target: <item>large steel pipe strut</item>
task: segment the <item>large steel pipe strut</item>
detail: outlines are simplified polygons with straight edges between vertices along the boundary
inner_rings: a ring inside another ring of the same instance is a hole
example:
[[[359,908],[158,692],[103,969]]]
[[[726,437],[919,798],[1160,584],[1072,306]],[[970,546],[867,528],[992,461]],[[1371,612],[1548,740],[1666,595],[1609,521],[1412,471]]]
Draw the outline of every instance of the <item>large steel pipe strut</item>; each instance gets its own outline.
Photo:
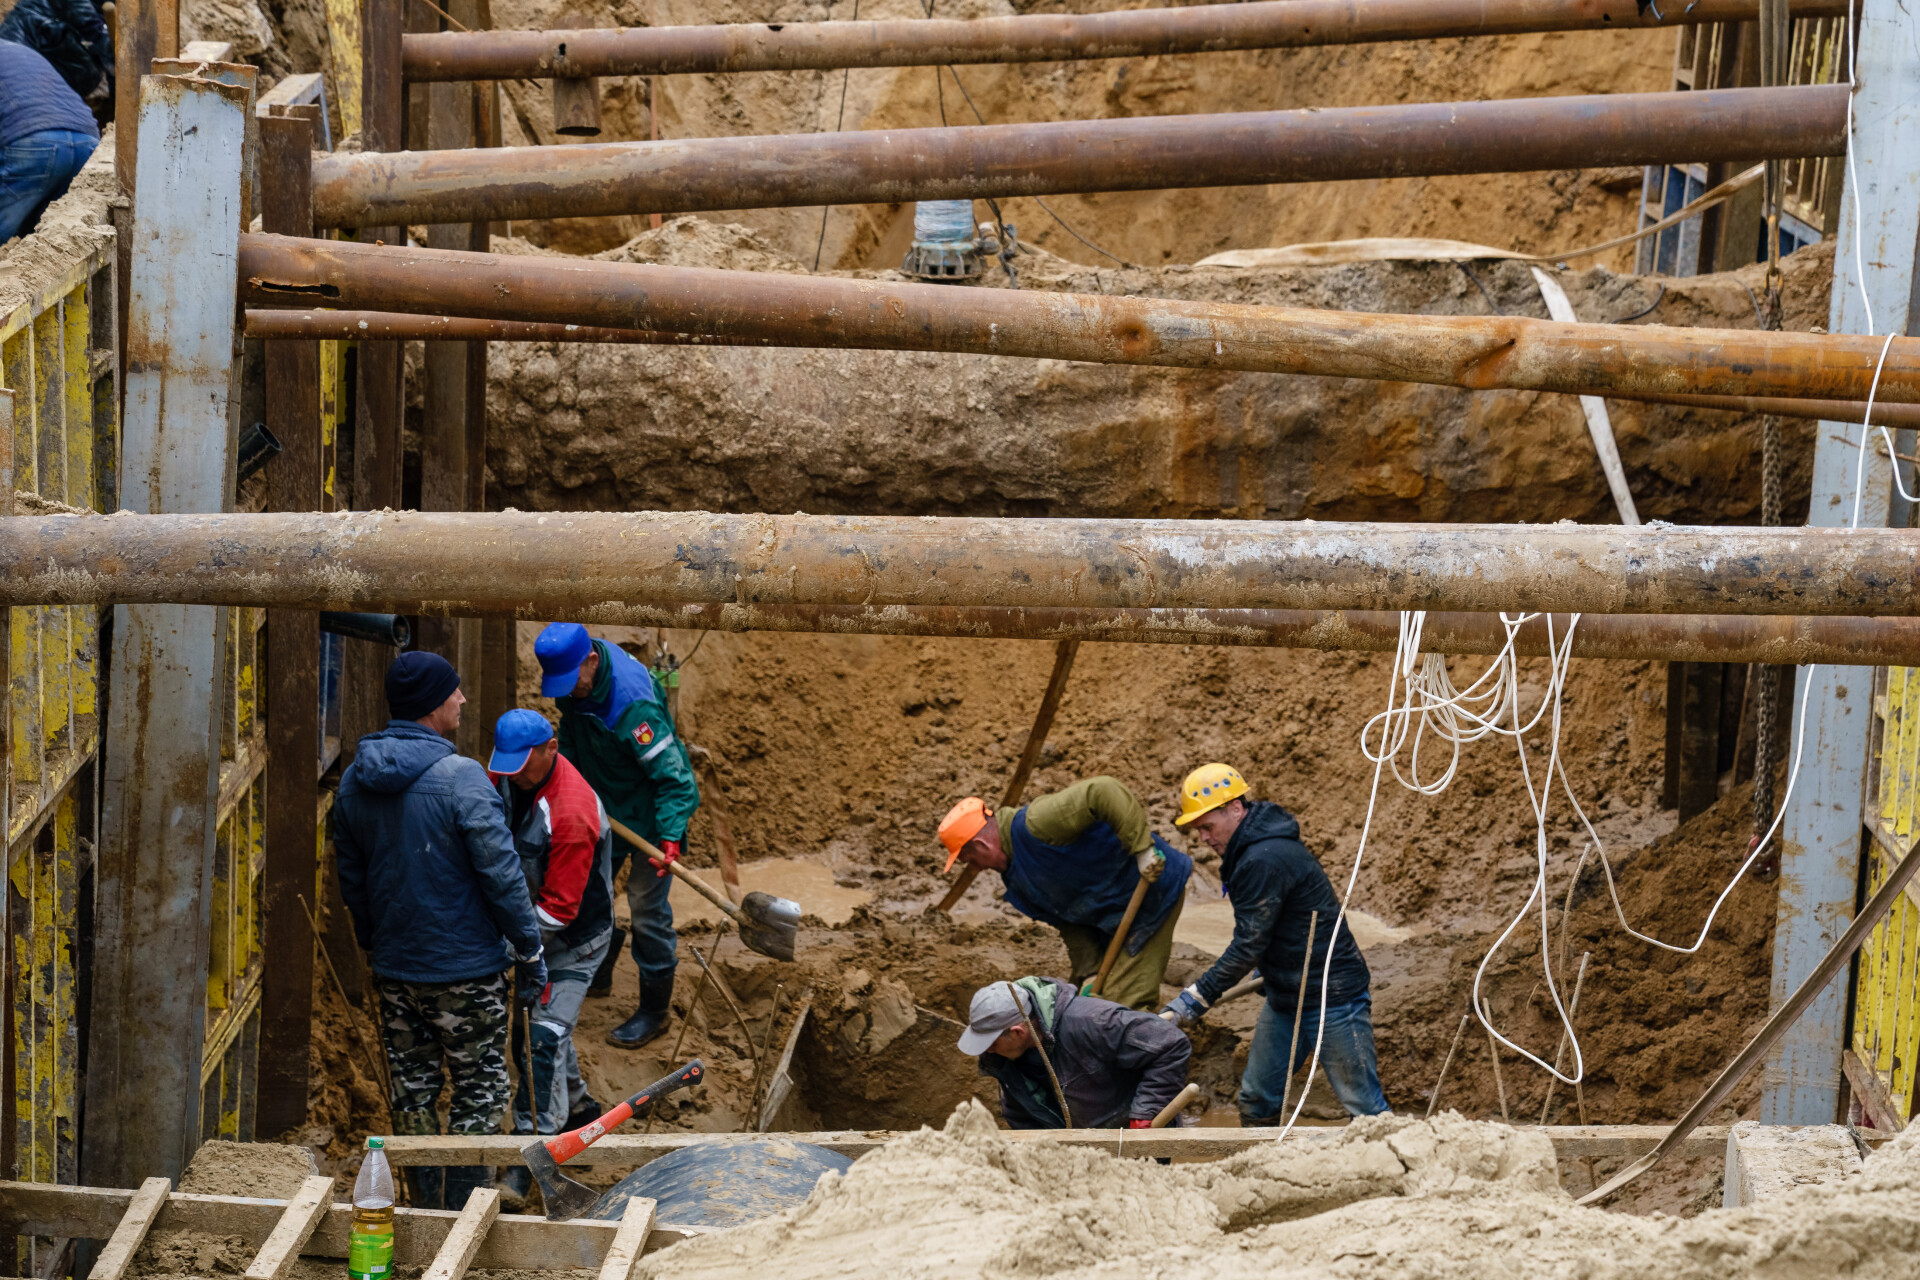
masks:
[[[1616,391],[1866,399],[1885,340],[1861,336],[1558,323],[1521,317],[1410,316],[1092,295],[986,289],[393,247],[243,234],[238,272],[246,302],[276,304],[304,298],[347,307],[720,335],[789,346],[942,351],[1115,363],[1319,375],[1600,395]],[[1920,401],[1920,339],[1898,338],[1888,348],[1876,399],[1906,403]]]
[[[703,512],[545,514],[384,512],[16,517],[0,521],[0,605],[178,602],[451,615],[569,616],[619,623],[683,605],[992,606],[1027,608],[1238,608],[1905,616],[1920,614],[1920,530],[1647,526],[1346,524],[1306,522],[723,515]]]
[[[1393,612],[1254,609],[1095,609],[919,606],[841,607],[766,604],[686,605],[652,611],[645,625],[740,632],[860,634],[1290,648],[1390,652],[1398,646],[1400,614]],[[1920,618],[1768,617],[1671,614],[1627,615],[1587,614],[1573,631],[1575,657],[1779,664],[1920,665]],[[1495,613],[1429,612],[1422,631],[1423,652],[1494,655],[1506,644],[1506,630]],[[1550,634],[1544,616],[1536,614],[1518,630],[1514,650],[1525,657],[1547,654]],[[1554,615],[1552,639],[1564,644],[1571,615]]]
[[[1212,4],[1091,14],[1028,15],[979,19],[935,19],[406,34],[402,43],[402,71],[407,81],[492,80],[1061,61],[1530,33],[1754,21],[1755,0],[1704,0],[1662,8],[1629,0],[1256,0],[1242,4]],[[1843,0],[1794,0],[1792,17],[1840,16],[1847,11]]]
[[[558,146],[320,155],[313,160],[312,199],[316,226],[337,227],[702,211],[1224,186],[1836,155],[1844,151],[1846,85],[1564,97],[881,131],[780,135]]]
[[[373,311],[304,311],[248,309],[245,313],[245,336],[269,340],[311,340],[379,338],[393,340],[464,340],[638,345],[773,346],[772,341],[567,324],[505,321]],[[1616,393],[1614,398],[1746,414],[1859,423],[1865,412],[1864,402],[1776,397],[1682,395],[1652,393]],[[1920,405],[1877,403],[1873,407],[1873,424],[1905,429],[1920,428]]]

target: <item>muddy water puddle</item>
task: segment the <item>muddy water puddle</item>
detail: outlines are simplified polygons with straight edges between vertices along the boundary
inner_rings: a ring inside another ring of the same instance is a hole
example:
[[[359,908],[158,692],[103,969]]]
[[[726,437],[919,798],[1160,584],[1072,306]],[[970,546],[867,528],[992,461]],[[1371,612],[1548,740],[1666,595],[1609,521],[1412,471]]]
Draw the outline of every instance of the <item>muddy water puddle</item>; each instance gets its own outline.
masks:
[[[844,924],[858,907],[871,901],[870,891],[836,885],[832,868],[822,863],[803,859],[763,859],[741,864],[740,873],[743,892],[757,891],[798,902],[807,915],[817,916],[831,927]],[[716,922],[721,917],[718,909],[686,884],[676,881],[669,893],[676,922]],[[717,889],[723,888],[718,869],[701,869],[702,878]]]

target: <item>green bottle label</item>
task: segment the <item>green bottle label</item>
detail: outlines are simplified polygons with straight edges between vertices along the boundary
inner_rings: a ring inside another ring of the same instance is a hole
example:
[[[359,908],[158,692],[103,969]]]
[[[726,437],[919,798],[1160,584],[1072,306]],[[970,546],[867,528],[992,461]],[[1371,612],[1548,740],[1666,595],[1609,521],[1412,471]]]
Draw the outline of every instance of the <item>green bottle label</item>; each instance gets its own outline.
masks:
[[[394,1242],[391,1224],[369,1231],[355,1230],[351,1232],[348,1271],[350,1280],[388,1280],[392,1272]]]

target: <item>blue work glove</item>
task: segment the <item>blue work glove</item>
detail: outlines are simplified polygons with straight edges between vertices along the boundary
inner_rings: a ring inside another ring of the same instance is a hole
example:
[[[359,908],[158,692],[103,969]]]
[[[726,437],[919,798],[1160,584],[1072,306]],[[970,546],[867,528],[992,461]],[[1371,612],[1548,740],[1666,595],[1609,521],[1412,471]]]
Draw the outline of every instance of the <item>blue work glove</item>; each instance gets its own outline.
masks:
[[[1163,1015],[1170,1014],[1173,1022],[1178,1026],[1184,1028],[1198,1022],[1209,1006],[1196,987],[1190,985],[1181,992],[1161,1011]]]
[[[515,964],[515,998],[523,1006],[530,1006],[539,1002],[548,983],[548,972],[543,956],[536,956],[533,960]]]

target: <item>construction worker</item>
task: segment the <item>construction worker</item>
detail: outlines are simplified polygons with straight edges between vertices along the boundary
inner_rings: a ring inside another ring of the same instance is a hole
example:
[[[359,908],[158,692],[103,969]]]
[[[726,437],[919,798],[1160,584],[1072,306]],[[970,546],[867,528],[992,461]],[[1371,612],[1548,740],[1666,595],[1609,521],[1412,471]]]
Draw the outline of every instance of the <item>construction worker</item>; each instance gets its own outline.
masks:
[[[1301,841],[1298,820],[1274,803],[1247,799],[1248,783],[1232,766],[1212,762],[1191,772],[1183,783],[1176,825],[1189,826],[1222,857],[1221,883],[1234,908],[1234,933],[1226,949],[1206,973],[1177,996],[1165,1009],[1182,1028],[1195,1022],[1223,993],[1256,967],[1264,981],[1266,1002],[1259,1015],[1238,1099],[1243,1127],[1277,1124],[1288,1078],[1320,1043],[1319,1060],[1338,1098],[1352,1116],[1376,1114],[1389,1110],[1380,1086],[1371,1021],[1370,972],[1349,928],[1333,929],[1341,905],[1321,864]],[[1295,1055],[1288,1060],[1311,924],[1313,953]]]
[[[54,66],[36,50],[0,38],[0,243],[32,232],[49,204],[64,195],[98,145],[99,129],[82,99],[65,84]]]
[[[543,673],[541,694],[555,699],[560,712],[558,751],[578,770],[599,797],[608,814],[656,846],[665,855],[663,864],[636,864],[627,880],[632,953],[639,972],[639,1010],[607,1035],[609,1044],[634,1049],[665,1033],[670,1015],[677,954],[666,864],[679,860],[699,795],[690,760],[649,669],[617,646],[592,638],[580,623],[553,623],[542,630],[534,649]],[[613,856],[616,875],[630,848],[616,837]]]
[[[972,998],[968,1025],[958,1041],[961,1052],[978,1057],[982,1073],[995,1079],[1000,1087],[1002,1114],[1012,1129],[1083,1128],[1145,1128],[1185,1088],[1191,1051],[1189,1039],[1162,1018],[1077,992],[1075,985],[1055,979],[1029,976],[1013,982],[997,981],[979,989]]]
[[[611,947],[613,933],[612,830],[599,799],[580,774],[559,752],[557,737],[547,719],[531,709],[513,709],[498,719],[488,770],[500,789],[543,941],[549,981],[515,1029],[512,1050],[523,1076],[514,1098],[514,1132],[522,1134],[556,1134],[580,1127],[603,1114],[583,1080],[573,1034],[590,982]],[[506,1166],[496,1185],[509,1209],[524,1207],[533,1180],[526,1166]]]
[[[456,1134],[497,1134],[510,1092],[506,1061],[510,994],[529,1001],[548,983],[541,934],[500,798],[479,762],[459,756],[452,744],[465,698],[453,667],[434,653],[405,652],[390,665],[384,682],[391,723],[361,740],[337,790],[332,827],[339,886],[360,946],[369,952],[390,1070],[393,1129],[398,1134],[437,1134],[437,1104],[448,1075],[452,1082],[449,1130]],[[416,1203],[438,1207],[463,1208],[470,1192],[492,1180],[489,1168],[458,1166],[415,1170]]]
[[[1028,916],[1058,929],[1068,950],[1074,987],[1081,988],[1097,973],[1138,882],[1145,879],[1150,886],[1100,995],[1127,1007],[1150,1011],[1156,1008],[1192,863],[1188,856],[1149,832],[1146,810],[1137,797],[1115,778],[1099,775],[1037,799],[1017,811],[993,813],[979,797],[968,797],[954,806],[940,824],[937,835],[948,853],[946,870],[958,859],[974,869],[1000,872],[1008,905]]]

